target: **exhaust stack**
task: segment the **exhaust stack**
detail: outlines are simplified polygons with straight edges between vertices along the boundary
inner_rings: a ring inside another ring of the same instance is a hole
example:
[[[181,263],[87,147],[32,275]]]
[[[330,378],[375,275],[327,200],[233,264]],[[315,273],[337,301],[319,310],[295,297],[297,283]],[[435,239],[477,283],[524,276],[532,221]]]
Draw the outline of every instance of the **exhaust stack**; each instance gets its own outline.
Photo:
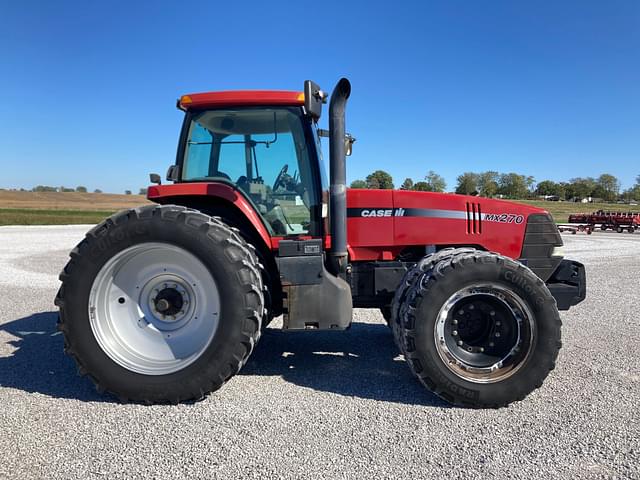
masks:
[[[348,254],[347,250],[346,197],[346,167],[345,144],[345,112],[346,104],[351,92],[351,86],[349,80],[345,78],[341,78],[336,85],[331,95],[329,110],[330,154],[330,219],[331,249],[329,253],[329,264],[335,275],[342,275],[346,272]]]

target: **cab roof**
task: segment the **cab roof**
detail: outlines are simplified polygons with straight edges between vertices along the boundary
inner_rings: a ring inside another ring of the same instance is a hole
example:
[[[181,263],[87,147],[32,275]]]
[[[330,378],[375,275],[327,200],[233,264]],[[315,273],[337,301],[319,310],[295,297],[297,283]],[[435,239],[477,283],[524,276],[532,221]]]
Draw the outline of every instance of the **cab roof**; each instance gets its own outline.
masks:
[[[214,108],[244,106],[304,106],[304,92],[286,91],[262,90],[238,90],[236,91],[228,91],[197,93],[183,95],[178,101],[178,108],[183,110],[198,109],[210,107]]]

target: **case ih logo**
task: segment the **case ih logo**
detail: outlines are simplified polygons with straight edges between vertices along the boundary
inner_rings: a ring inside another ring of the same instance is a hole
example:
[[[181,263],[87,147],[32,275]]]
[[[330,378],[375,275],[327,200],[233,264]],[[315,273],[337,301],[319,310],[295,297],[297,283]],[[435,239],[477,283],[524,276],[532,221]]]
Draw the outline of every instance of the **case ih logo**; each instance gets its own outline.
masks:
[[[403,216],[406,210],[402,208],[398,208],[396,209],[361,209],[360,216],[365,217],[384,217],[399,216]]]

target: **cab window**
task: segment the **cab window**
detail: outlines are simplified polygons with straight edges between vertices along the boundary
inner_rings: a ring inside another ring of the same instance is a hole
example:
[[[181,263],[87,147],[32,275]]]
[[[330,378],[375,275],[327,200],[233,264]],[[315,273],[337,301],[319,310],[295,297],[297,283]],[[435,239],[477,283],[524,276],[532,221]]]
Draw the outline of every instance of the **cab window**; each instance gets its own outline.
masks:
[[[276,236],[317,234],[312,226],[318,219],[313,218],[317,211],[318,195],[311,166],[311,157],[304,134],[303,120],[298,110],[293,108],[246,109],[212,110],[195,113],[191,117],[182,164],[182,181],[202,181],[215,180],[233,184],[245,193]]]

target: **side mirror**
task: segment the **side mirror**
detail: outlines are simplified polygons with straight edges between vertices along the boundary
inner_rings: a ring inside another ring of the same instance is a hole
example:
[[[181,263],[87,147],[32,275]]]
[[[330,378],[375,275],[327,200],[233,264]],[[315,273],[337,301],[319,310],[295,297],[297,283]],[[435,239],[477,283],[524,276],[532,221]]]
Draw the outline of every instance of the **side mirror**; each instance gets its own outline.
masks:
[[[304,107],[307,115],[309,115],[312,119],[316,121],[320,118],[322,110],[322,104],[327,102],[326,101],[328,94],[322,90],[317,84],[310,80],[306,80],[304,83]]]
[[[156,184],[161,185],[161,178],[159,174],[155,173],[150,173],[149,176],[150,182]]]
[[[177,165],[171,165],[168,169],[167,171],[166,178],[168,181],[177,181],[179,178],[179,169]]]

